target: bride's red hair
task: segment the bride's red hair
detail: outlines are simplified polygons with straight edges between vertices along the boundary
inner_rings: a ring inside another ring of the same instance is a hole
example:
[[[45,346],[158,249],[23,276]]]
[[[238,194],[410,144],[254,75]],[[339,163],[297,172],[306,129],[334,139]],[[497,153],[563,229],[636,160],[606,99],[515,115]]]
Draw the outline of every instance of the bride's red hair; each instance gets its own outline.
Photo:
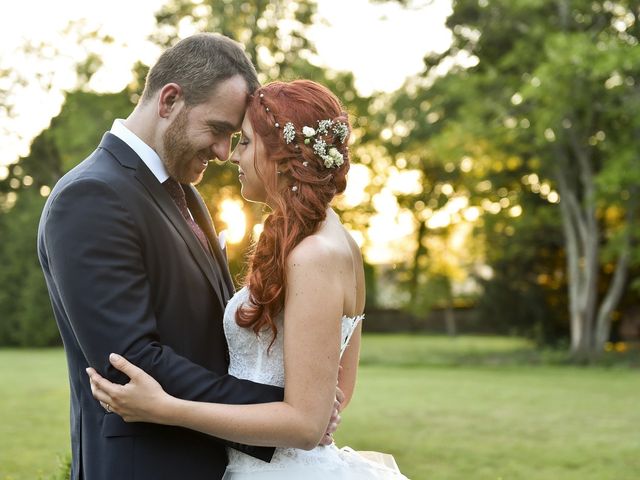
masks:
[[[346,175],[349,169],[348,134],[342,143],[341,138],[330,129],[326,140],[327,144],[335,146],[343,156],[344,162],[340,167],[326,168],[322,160],[313,150],[313,142],[305,144],[301,132],[304,125],[317,129],[319,120],[330,120],[346,124],[351,132],[347,113],[335,95],[322,85],[308,80],[297,80],[290,82],[274,82],[258,89],[250,98],[246,113],[251,123],[255,136],[262,142],[266,156],[259,171],[254,157],[256,169],[265,185],[268,204],[272,207],[272,211],[264,223],[264,228],[248,261],[249,268],[245,281],[250,290],[250,303],[237,310],[236,321],[242,327],[251,328],[257,333],[267,328],[271,330],[274,340],[277,333],[276,317],[283,309],[286,292],[286,260],[291,251],[306,237],[314,233],[325,219],[328,206],[335,195],[344,192],[346,185]],[[288,121],[294,124],[297,135],[294,141],[287,144],[283,137],[283,128]]]

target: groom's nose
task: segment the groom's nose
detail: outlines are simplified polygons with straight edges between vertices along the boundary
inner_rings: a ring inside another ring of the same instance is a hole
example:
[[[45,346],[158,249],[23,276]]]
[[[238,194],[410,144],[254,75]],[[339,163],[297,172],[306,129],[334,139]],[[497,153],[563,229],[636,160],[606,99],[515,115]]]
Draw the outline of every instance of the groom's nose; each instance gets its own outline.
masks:
[[[215,158],[223,162],[228,160],[230,156],[231,150],[230,152],[231,146],[231,137],[224,139],[222,139],[213,144],[211,148],[212,153]]]

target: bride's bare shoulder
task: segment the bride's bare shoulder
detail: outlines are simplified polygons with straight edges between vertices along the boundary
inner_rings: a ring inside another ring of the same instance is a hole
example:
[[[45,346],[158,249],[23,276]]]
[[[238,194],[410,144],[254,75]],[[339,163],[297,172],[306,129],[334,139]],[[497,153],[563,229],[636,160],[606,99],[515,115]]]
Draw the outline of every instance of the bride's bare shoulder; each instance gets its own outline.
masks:
[[[335,242],[323,235],[314,234],[306,237],[292,250],[287,259],[287,266],[292,267],[298,265],[329,265],[335,262],[339,249]]]
[[[287,259],[287,264],[288,268],[307,265],[313,268],[321,268],[326,271],[330,269],[343,270],[346,266],[351,264],[351,253],[349,244],[345,240],[344,236],[338,235],[336,231],[330,232],[321,231],[313,234],[306,237],[292,250]]]

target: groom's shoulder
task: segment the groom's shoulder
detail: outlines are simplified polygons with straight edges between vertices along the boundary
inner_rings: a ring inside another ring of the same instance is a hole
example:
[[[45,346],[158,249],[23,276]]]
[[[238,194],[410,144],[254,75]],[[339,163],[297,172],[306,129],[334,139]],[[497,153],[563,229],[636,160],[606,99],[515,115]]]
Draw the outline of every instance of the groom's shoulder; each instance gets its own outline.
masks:
[[[129,169],[123,167],[108,150],[98,147],[86,158],[60,178],[53,188],[48,200],[49,205],[61,195],[82,196],[85,192],[97,195],[101,192],[110,192],[114,195],[127,197],[127,191],[135,189],[135,182]]]
[[[134,153],[125,150],[119,143],[125,143],[113,135],[106,133],[99,145],[90,154],[74,167],[61,177],[56,186],[64,187],[66,185],[76,182],[96,182],[119,183],[124,181],[131,176],[131,170],[130,165],[135,163],[135,159],[130,158]],[[126,155],[126,162],[121,158]]]

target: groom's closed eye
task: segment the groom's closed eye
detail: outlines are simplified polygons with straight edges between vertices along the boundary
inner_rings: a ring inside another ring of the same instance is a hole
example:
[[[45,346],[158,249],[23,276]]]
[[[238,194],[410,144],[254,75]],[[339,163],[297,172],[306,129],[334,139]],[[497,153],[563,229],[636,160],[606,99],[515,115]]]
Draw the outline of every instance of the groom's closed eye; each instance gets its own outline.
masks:
[[[231,123],[223,121],[217,121],[207,121],[207,127],[210,128],[213,133],[217,135],[231,135],[238,130],[237,126],[234,127]]]

